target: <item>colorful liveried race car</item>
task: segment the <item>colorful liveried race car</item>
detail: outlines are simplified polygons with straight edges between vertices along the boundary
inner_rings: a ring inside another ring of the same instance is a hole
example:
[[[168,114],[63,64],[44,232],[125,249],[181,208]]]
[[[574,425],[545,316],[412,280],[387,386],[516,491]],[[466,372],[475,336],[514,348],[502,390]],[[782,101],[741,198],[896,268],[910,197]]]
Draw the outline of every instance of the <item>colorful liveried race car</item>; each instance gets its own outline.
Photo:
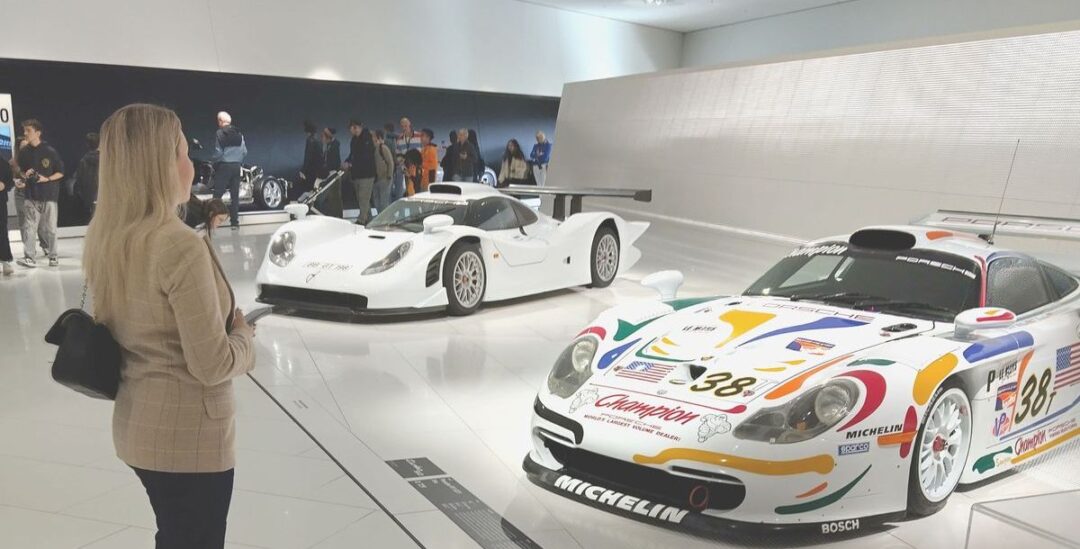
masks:
[[[940,227],[888,225],[812,242],[790,253],[739,296],[669,300],[615,307],[599,316],[559,357],[534,404],[531,451],[523,464],[530,479],[556,493],[641,521],[708,534],[750,524],[777,530],[807,528],[824,533],[848,532],[878,522],[933,513],[942,507],[958,484],[974,483],[1002,473],[1080,434],[1077,403],[1080,398],[1080,294],[1076,277],[1021,253],[998,248],[979,237]],[[669,298],[682,275],[666,271],[643,283],[664,287]]]
[[[483,303],[521,297],[580,285],[609,286],[618,272],[632,266],[642,255],[632,244],[644,233],[649,223],[629,222],[610,212],[580,212],[582,196],[625,196],[645,201],[652,199],[649,191],[578,190],[531,187],[529,193],[556,195],[556,217],[538,213],[519,200],[486,185],[470,183],[433,183],[428,191],[395,202],[364,227],[331,217],[306,215],[307,207],[302,204],[286,207],[297,219],[282,226],[273,236],[257,278],[258,300],[284,312],[364,314],[423,312],[444,309],[454,316],[474,313]],[[572,212],[565,216],[565,197],[573,198]]]

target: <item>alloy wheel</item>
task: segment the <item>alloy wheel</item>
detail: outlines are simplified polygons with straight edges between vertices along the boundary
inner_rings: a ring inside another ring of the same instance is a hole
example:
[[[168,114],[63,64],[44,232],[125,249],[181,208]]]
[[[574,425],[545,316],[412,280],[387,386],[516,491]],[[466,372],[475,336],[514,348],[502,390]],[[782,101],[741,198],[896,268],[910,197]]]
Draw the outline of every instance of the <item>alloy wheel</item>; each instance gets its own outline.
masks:
[[[465,251],[458,259],[454,266],[453,279],[453,290],[456,298],[462,307],[471,308],[478,304],[483,295],[485,282],[485,275],[481,260],[475,252]]]
[[[610,281],[615,275],[618,267],[618,244],[614,236],[610,234],[604,234],[597,245],[595,262],[597,273],[603,281]]]
[[[927,418],[921,439],[917,442],[920,446],[918,468],[919,484],[924,496],[931,502],[942,501],[950,495],[958,483],[966,461],[971,438],[971,411],[967,400],[962,391],[954,388],[946,392],[935,403]]]

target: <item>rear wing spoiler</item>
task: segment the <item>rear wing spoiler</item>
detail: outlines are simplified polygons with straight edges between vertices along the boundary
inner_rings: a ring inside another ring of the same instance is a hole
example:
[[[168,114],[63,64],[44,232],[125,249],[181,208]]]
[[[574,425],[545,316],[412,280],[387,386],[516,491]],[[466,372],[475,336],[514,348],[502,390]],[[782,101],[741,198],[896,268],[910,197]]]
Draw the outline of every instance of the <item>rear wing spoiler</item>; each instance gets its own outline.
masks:
[[[641,202],[652,202],[652,189],[614,189],[596,188],[577,189],[554,187],[540,187],[528,185],[510,185],[499,190],[506,194],[514,196],[524,196],[547,195],[554,196],[554,208],[552,216],[556,219],[562,221],[567,217],[565,199],[571,197],[569,216],[582,212],[583,197],[629,198]]]
[[[1048,238],[1066,240],[1080,240],[1080,219],[1006,214],[997,214],[990,212],[979,212],[955,210],[938,210],[915,222],[916,224],[977,234],[985,240],[989,240],[992,234],[1011,236]]]

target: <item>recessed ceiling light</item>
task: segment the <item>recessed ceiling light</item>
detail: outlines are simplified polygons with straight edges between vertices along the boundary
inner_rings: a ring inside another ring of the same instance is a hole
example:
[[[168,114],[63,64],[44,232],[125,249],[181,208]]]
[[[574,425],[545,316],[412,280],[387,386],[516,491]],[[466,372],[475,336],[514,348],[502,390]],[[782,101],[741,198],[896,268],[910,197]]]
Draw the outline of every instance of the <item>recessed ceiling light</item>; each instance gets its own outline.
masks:
[[[661,6],[669,3],[671,1],[669,0],[643,0],[645,4],[652,6]]]

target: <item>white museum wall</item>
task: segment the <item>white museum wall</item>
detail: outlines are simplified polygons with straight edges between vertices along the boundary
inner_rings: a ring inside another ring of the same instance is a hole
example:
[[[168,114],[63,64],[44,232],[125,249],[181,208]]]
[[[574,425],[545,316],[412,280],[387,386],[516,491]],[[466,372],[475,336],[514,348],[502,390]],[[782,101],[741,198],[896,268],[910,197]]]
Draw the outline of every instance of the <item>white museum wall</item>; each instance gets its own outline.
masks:
[[[1035,25],[1045,25],[1080,19],[1080,2],[1069,0],[853,0],[823,7],[702,30],[686,34],[683,47],[682,67],[699,67],[813,56],[817,53],[853,48],[863,51],[887,48],[891,44],[919,41],[934,43],[956,42],[976,33],[987,39],[987,33],[1027,34],[1014,29]]]
[[[306,77],[426,87],[548,96],[560,96],[564,82],[600,78],[675,68],[680,62],[682,34],[511,0],[471,0],[463,2],[412,0],[328,0],[316,3],[252,0],[144,0],[136,5],[124,0],[18,2],[14,0],[0,0],[0,12],[8,23],[4,40],[0,42],[0,57],[214,71],[293,77]]]
[[[1067,32],[731,68],[637,76],[567,85],[561,104],[549,185],[654,188],[653,204],[607,201],[612,206],[679,219],[803,239],[845,232],[867,224],[904,223],[939,208],[996,211],[1017,141],[1021,140],[1004,205],[1004,212],[1080,217],[1080,32]]]

